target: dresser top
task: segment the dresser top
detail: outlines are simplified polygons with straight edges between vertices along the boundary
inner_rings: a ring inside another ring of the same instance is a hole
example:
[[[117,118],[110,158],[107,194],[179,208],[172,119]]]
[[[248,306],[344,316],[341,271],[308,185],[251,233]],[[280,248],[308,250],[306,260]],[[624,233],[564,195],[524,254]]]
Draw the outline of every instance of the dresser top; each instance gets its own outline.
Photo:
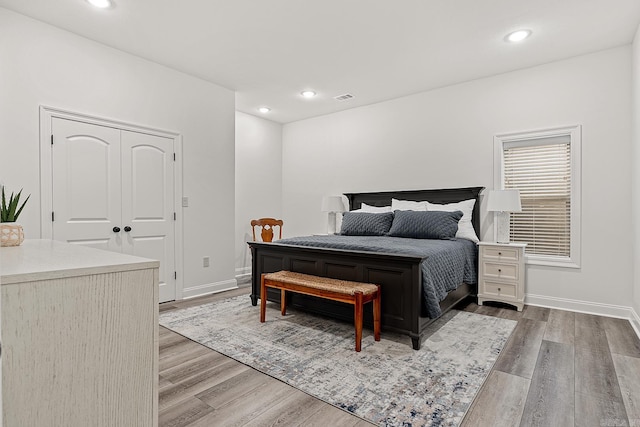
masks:
[[[40,280],[45,280],[84,275],[108,273],[118,271],[126,271],[146,269],[159,267],[159,261],[77,245],[51,240],[25,240],[22,245],[15,247],[0,247],[0,284],[3,285]]]

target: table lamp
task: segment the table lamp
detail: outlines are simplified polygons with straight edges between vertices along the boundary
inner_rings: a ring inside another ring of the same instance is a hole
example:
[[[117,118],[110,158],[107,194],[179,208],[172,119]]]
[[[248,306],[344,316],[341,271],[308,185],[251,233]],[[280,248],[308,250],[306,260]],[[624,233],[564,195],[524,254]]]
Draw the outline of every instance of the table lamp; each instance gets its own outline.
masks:
[[[342,196],[324,196],[322,200],[322,212],[328,212],[328,219],[327,234],[336,234],[336,213],[340,213],[346,211],[343,201]]]
[[[522,212],[520,193],[518,189],[509,189],[507,190],[491,190],[488,195],[487,210],[495,212],[495,224],[497,231],[497,243],[510,243],[510,212]]]

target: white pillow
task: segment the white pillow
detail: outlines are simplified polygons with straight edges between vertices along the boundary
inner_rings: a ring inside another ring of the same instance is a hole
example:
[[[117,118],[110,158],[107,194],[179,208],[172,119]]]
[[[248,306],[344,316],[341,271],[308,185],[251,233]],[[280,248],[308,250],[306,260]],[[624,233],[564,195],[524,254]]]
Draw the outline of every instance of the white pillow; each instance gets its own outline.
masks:
[[[480,242],[471,223],[473,210],[476,200],[474,199],[469,199],[461,202],[445,204],[444,205],[427,202],[427,209],[430,211],[445,211],[449,212],[458,211],[462,211],[463,215],[458,224],[458,230],[456,234],[456,238],[462,238],[470,240],[476,243]]]
[[[364,203],[362,203],[360,209],[353,210],[352,212],[378,213],[388,213],[392,212],[392,210],[391,206],[382,206],[384,207],[371,206]]]
[[[391,207],[392,211],[400,210],[407,211],[405,210],[418,211],[427,211],[427,202],[423,201],[410,201],[404,200],[392,199],[392,203]]]

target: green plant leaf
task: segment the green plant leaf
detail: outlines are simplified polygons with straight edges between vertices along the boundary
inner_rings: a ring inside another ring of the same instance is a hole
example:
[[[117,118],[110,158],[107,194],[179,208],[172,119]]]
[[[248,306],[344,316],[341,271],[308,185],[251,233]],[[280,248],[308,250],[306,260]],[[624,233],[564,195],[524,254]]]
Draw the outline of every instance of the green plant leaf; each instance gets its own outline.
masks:
[[[2,195],[2,198],[0,206],[0,222],[15,222],[18,218],[30,197],[30,194],[22,204],[18,210],[22,189],[15,195],[12,191],[7,204],[5,189],[3,185],[1,191]]]
[[[0,222],[8,222],[6,219],[7,212],[6,205],[5,189],[3,185],[2,187],[2,201],[0,211]]]
[[[9,199],[8,216],[8,222],[15,222],[15,213],[17,208],[17,204],[19,201],[20,193],[16,196],[15,197],[13,191]]]
[[[29,195],[22,204],[21,206],[16,213],[14,219],[14,221],[18,221],[17,220],[19,216],[26,204],[30,197],[30,195]]]

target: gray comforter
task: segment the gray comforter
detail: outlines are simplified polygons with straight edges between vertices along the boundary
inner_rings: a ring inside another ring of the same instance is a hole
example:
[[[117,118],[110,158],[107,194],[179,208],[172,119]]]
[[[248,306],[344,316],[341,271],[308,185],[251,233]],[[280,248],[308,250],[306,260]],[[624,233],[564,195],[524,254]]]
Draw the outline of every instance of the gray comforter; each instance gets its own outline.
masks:
[[[435,318],[441,315],[439,303],[453,290],[463,283],[477,284],[477,245],[469,240],[461,239],[444,240],[416,239],[382,236],[358,236],[324,235],[297,237],[280,240],[274,243],[281,244],[377,252],[381,253],[400,254],[424,257],[422,262],[423,304],[427,314],[431,318]]]

